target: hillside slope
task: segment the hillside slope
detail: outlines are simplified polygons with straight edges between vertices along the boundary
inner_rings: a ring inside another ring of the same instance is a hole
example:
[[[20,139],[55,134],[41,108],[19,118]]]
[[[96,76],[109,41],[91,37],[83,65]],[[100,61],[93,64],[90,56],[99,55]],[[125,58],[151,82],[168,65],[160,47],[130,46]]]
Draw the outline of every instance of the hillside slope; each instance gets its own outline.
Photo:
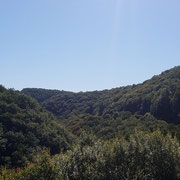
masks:
[[[0,165],[13,166],[23,166],[27,160],[31,160],[33,154],[43,149],[44,147],[50,149],[51,153],[54,154],[59,152],[63,149],[68,149],[72,141],[70,133],[61,126],[53,115],[42,108],[36,100],[28,96],[13,90],[8,90],[1,86],[0,87],[0,156]]]
[[[146,115],[144,114],[149,113],[157,119],[164,120],[169,123],[180,124],[180,66],[177,66],[158,75],[153,77],[149,80],[146,81],[141,84],[117,88],[109,90],[79,93],[76,93],[63,91],[27,88],[22,90],[22,92],[31,96],[39,101],[45,109],[46,109],[62,119],[66,119],[73,116],[77,116],[80,114],[89,114],[95,116],[99,116],[105,119],[115,119],[121,116],[121,111],[128,111],[132,114]]]

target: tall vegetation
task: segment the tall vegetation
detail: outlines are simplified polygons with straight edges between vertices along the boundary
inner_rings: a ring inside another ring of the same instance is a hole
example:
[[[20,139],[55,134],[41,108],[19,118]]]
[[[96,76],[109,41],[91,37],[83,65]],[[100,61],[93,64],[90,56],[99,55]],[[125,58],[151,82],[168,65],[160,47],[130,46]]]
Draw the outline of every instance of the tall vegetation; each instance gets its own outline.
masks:
[[[48,153],[44,153],[39,156],[34,164],[30,164],[24,169],[16,171],[13,170],[9,171],[2,169],[0,177],[4,176],[8,179],[9,175],[15,179],[32,180],[36,180],[40,179],[47,180],[55,180],[59,179],[70,180],[82,180],[86,179],[93,180],[123,180],[127,179],[131,180],[135,180],[139,179],[144,180],[150,179],[163,180],[173,180],[180,179],[180,145],[176,138],[168,134],[165,137],[159,130],[152,133],[146,133],[138,131],[127,139],[122,138],[111,141],[94,140],[92,137],[83,136],[83,140],[71,150],[65,153],[50,157]]]
[[[26,161],[32,159],[33,154],[39,151],[44,147],[50,149],[51,153],[54,154],[59,152],[63,149],[68,149],[72,141],[71,136],[57,121],[53,115],[47,112],[39,105],[37,101],[27,96],[13,90],[8,90],[0,86],[0,165],[13,166],[21,166],[25,165]]]
[[[73,93],[64,91],[28,88],[20,92],[0,86],[0,180],[85,180],[153,180],[180,180],[180,67],[178,66],[146,81],[141,84],[101,91]]]
[[[43,107],[57,116],[61,119],[65,119],[81,114],[89,114],[95,116],[99,116],[104,119],[117,118],[122,115],[118,113],[122,111],[128,111],[132,114],[144,115],[149,112],[152,115],[157,119],[164,120],[169,123],[180,124],[180,65],[174,68],[166,71],[157,76],[155,76],[149,80],[146,81],[141,84],[117,88],[109,90],[80,93],[74,93],[70,92],[40,89],[35,89],[27,88],[21,91],[37,99],[41,103]]]

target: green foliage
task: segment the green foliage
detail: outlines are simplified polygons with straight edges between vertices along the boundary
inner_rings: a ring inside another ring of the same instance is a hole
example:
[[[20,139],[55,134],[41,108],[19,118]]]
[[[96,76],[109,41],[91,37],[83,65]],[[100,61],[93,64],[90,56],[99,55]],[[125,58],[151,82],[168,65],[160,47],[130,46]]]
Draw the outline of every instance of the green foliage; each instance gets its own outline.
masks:
[[[68,151],[66,154],[57,156],[54,159],[55,165],[59,170],[63,177],[63,179],[75,180],[86,179],[94,180],[125,179],[133,180],[138,179],[144,180],[148,179],[167,180],[172,179],[170,180],[180,179],[180,145],[176,138],[172,138],[170,134],[165,136],[158,131],[153,133],[149,133],[137,132],[133,135],[127,140],[123,139],[115,139],[112,141],[105,142],[101,141],[96,141],[93,145],[89,146],[83,146],[77,145],[72,151]]]
[[[63,149],[65,150],[69,148],[72,141],[71,136],[57,121],[53,115],[45,111],[37,102],[37,101],[27,96],[13,90],[6,90],[5,88],[1,88],[0,95],[0,156],[0,165],[3,165],[17,167],[26,165],[27,160],[31,160],[33,155],[44,147],[49,148],[52,154],[59,153]]]
[[[138,180],[136,179],[145,180],[151,179],[158,180],[176,180],[180,179],[180,145],[176,138],[169,134],[163,135],[159,130],[152,133],[147,133],[141,131],[137,131],[127,139],[122,137],[107,141],[98,140],[91,136],[84,134],[81,142],[65,153],[62,153],[51,158],[48,152],[44,151],[34,158],[37,160],[33,163],[28,164],[24,169],[14,170],[1,169],[0,174],[0,179],[19,180],[56,180],[60,179],[67,180],[110,180],[108,179],[117,180]]]
[[[36,162],[33,164],[29,164],[25,170],[23,170],[22,175],[21,173],[20,179],[25,180],[56,180],[61,179],[59,174],[53,162],[50,157],[49,153],[45,151],[42,152],[42,153],[37,156],[36,157]]]
[[[49,153],[46,151],[42,151],[42,152],[34,157],[35,158],[35,162],[34,163],[30,163],[23,169],[13,169],[9,170],[5,168],[2,168],[0,171],[0,180],[57,180],[61,179],[60,176],[60,175],[55,166],[55,165],[52,160]]]
[[[37,89],[33,88],[29,89],[30,88],[25,88],[24,90],[23,88],[23,93],[28,94],[29,96],[29,94],[34,98],[38,100],[40,102],[46,101],[45,100],[50,98],[60,92],[57,90],[49,90],[39,89],[41,88]]]
[[[0,180],[20,180],[22,170],[18,169],[14,170],[16,169],[12,169],[10,170],[5,168],[1,168],[3,169],[0,169]]]
[[[140,84],[107,90],[82,93],[75,93],[55,90],[33,89],[25,89],[21,92],[17,92],[12,89],[7,90],[2,86],[0,86],[0,165],[8,167],[25,167],[22,169],[15,169],[9,170],[2,167],[0,171],[0,179],[24,180],[37,179],[47,180],[51,179],[80,180],[88,179],[93,180],[120,179],[125,180],[146,180],[150,179],[165,180],[175,180],[180,179],[180,124],[180,83],[180,67],[176,67]],[[74,139],[75,145],[72,146],[72,136],[63,126],[70,130],[74,135],[78,136],[78,141]],[[35,99],[37,99],[46,110],[41,107]],[[49,153],[41,150],[45,148],[49,149]],[[50,112],[57,116],[58,120],[53,116]],[[33,98],[26,96],[30,94]],[[49,155],[55,155],[53,158]]]
[[[46,109],[51,112],[66,124],[71,129],[73,133],[78,134],[80,129],[91,129],[96,126],[101,126],[104,120],[104,124],[108,121],[120,119],[129,118],[123,117],[122,112],[127,112],[129,113],[124,113],[124,117],[130,113],[130,117],[132,115],[140,115],[144,116],[146,113],[150,113],[154,118],[154,119],[163,120],[169,123],[180,124],[180,117],[177,115],[180,114],[180,65],[170,70],[166,71],[161,74],[150,79],[146,81],[141,84],[117,88],[109,90],[80,93],[74,93],[70,92],[38,89],[25,89],[21,92],[30,95],[38,100],[42,105]],[[112,134],[113,129],[106,127],[105,129],[103,126],[104,130],[101,134]],[[39,101],[39,93],[43,97]]]

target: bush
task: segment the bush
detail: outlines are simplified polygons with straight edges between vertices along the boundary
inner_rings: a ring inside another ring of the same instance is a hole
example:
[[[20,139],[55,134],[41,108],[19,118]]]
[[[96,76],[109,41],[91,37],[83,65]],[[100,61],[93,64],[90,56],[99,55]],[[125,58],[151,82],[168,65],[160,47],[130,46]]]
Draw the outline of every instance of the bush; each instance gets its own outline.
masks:
[[[180,179],[180,145],[175,137],[173,137],[169,134],[165,136],[158,131],[151,133],[137,132],[133,135],[127,140],[123,139],[115,139],[110,142],[97,141],[91,146],[81,146],[77,145],[73,151],[69,151],[65,154],[62,154],[55,158],[54,157],[55,166],[58,168],[62,175],[63,179],[71,180],[80,179],[97,179],[95,180],[123,179],[121,180],[127,179],[131,180],[140,179],[142,180],[149,179],[167,180]]]
[[[21,178],[23,180],[56,180],[60,179],[60,176],[55,166],[54,165],[53,161],[52,161],[48,152],[44,151],[36,157],[36,163],[34,164],[29,164],[29,165],[23,172]]]

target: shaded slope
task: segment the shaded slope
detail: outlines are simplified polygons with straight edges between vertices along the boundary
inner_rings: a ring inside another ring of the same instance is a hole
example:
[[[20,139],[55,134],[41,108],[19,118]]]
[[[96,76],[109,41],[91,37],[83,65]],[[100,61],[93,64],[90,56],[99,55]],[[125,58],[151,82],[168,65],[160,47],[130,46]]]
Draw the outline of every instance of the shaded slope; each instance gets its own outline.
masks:
[[[68,149],[72,141],[71,139],[71,135],[57,122],[55,118],[51,113],[47,112],[40,106],[36,100],[29,97],[18,92],[12,90],[8,90],[0,86],[0,155],[0,165],[13,166],[22,166],[27,160],[31,160],[33,154],[40,150],[44,147],[49,148],[52,154],[58,153],[62,149]]]

